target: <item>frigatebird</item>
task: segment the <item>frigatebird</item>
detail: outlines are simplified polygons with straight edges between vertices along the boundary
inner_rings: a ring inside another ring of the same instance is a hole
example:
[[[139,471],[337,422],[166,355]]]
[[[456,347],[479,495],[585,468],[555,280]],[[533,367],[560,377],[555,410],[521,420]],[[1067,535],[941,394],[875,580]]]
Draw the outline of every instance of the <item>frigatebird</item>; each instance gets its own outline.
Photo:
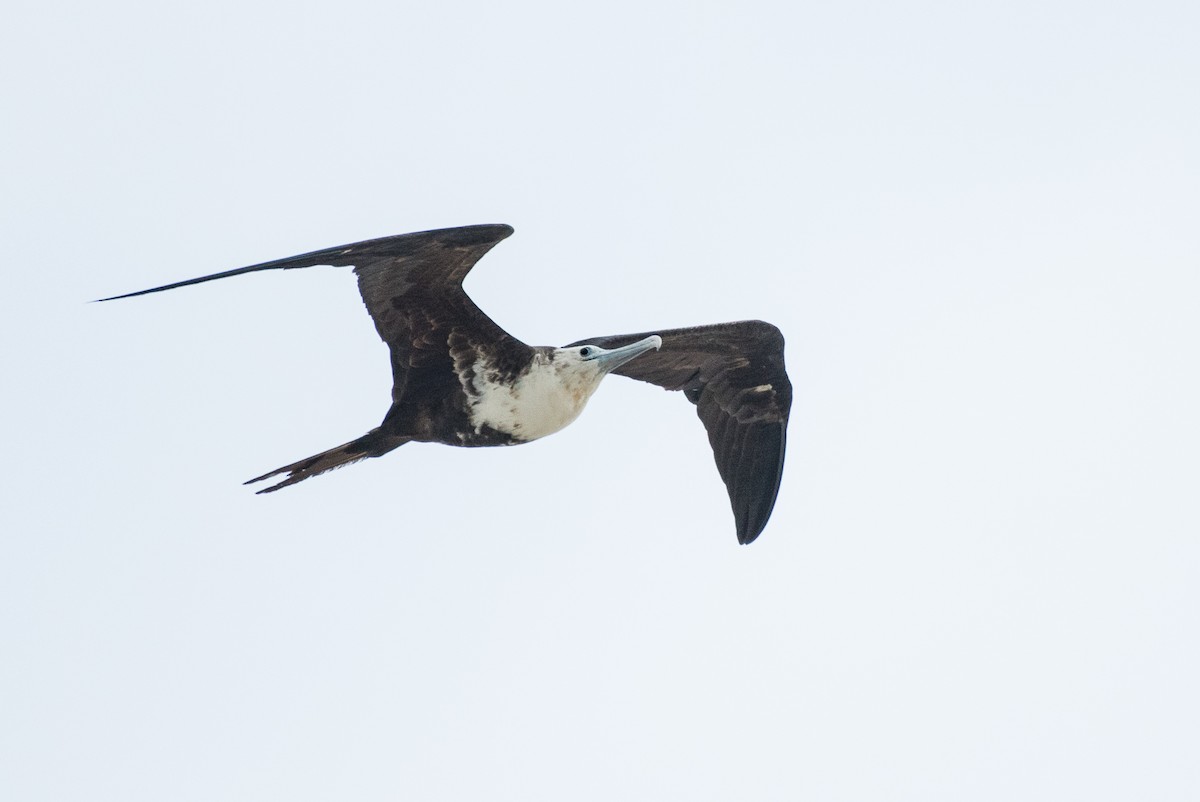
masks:
[[[128,298],[257,271],[322,266],[353,266],[365,305],[390,353],[393,376],[392,405],[379,426],[352,441],[249,480],[251,484],[287,473],[283,480],[257,492],[268,493],[365,458],[379,457],[413,440],[468,447],[522,444],[552,434],[575,420],[602,379],[611,372],[680,392],[693,403],[706,429],[720,475],[728,490],[740,544],[750,543],[761,533],[771,514],[780,487],[792,390],[785,370],[782,333],[773,325],[760,321],[746,321],[579,340],[562,347],[530,347],[503,330],[473,303],[461,286],[466,274],[491,248],[514,232],[510,225],[492,224],[433,230],[374,239],[239,268],[101,300]]]

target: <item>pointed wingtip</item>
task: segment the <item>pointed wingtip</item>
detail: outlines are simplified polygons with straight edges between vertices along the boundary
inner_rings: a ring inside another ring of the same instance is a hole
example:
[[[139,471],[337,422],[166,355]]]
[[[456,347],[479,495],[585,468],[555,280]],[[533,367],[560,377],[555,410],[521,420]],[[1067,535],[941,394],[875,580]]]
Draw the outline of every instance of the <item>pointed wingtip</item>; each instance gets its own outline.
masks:
[[[292,483],[285,480],[284,481],[255,491],[255,495],[260,495],[272,493]],[[242,482],[243,486],[247,486],[264,480],[277,475],[283,471],[274,471],[274,472]]]
[[[763,521],[760,525],[753,529],[743,530],[739,528],[737,535],[739,545],[745,546],[751,544],[760,536],[766,525],[766,521]]]
[[[99,303],[131,297],[138,295],[144,294],[149,291],[138,292],[91,300],[87,303]]]

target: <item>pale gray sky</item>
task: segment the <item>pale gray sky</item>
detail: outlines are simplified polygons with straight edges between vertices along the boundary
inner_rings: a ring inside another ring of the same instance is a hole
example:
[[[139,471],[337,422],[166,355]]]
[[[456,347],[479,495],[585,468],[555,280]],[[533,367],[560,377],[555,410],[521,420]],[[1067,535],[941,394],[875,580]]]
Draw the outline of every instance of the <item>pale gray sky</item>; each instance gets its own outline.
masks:
[[[1198,649],[1200,241],[1200,12],[1194,2],[610,3],[584,10],[560,3],[116,3],[16,4],[0,32],[2,231],[8,257],[2,314],[6,421],[0,566],[0,790],[11,800],[921,800],[1193,800],[1200,796],[1200,653]],[[346,269],[261,274],[108,305],[86,300],[369,237],[484,221],[517,227],[469,278],[467,290],[502,325],[529,343],[560,344],[586,336],[757,317],[782,327],[796,393],[783,489],[771,524],[756,544],[740,548],[702,428],[681,396],[610,378],[575,426],[516,450],[463,450],[417,445],[262,498],[239,482],[367,431],[388,407],[389,364]]]

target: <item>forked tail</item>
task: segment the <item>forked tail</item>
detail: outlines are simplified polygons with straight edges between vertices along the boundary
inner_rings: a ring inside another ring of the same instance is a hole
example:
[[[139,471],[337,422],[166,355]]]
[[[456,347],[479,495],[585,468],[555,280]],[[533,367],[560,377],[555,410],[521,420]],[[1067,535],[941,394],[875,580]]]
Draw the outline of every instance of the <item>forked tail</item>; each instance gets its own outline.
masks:
[[[409,442],[408,438],[384,434],[378,428],[352,441],[249,480],[243,484],[252,484],[287,472],[287,476],[283,481],[256,492],[260,494],[272,492],[320,474],[367,458],[381,456]]]

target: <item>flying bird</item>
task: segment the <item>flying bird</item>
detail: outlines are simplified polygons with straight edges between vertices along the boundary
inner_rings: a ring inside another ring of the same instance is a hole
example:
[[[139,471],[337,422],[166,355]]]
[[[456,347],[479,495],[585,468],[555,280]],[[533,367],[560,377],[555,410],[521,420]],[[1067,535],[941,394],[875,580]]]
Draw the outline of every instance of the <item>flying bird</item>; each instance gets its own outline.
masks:
[[[706,430],[720,476],[727,487],[740,544],[750,543],[762,532],[770,516],[780,487],[792,390],[784,365],[784,338],[775,326],[758,320],[583,339],[561,347],[528,346],[505,331],[476,306],[461,287],[465,277],[480,258],[514,231],[510,226],[495,224],[433,230],[374,239],[253,265],[101,300],[128,298],[257,271],[321,266],[354,266],[362,298],[382,340],[388,345],[393,376],[392,404],[380,425],[354,440],[251,479],[247,485],[286,474],[280,481],[257,492],[269,493],[356,461],[381,456],[413,440],[466,447],[522,444],[555,433],[575,420],[603,378],[611,372],[681,392],[695,407]]]

